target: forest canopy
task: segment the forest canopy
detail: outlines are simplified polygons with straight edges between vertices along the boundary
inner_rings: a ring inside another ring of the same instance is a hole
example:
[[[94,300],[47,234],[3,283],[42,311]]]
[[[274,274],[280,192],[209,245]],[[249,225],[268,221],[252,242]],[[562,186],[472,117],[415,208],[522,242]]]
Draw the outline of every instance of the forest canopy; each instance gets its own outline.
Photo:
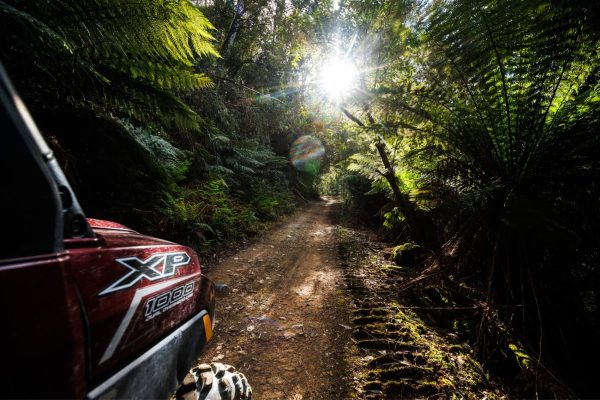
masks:
[[[165,1],[141,0],[43,1],[8,0],[0,2],[2,28],[1,59],[57,156],[89,216],[117,219],[136,228],[182,242],[207,253],[242,240],[307,200],[323,195],[339,196],[350,214],[394,244],[424,249],[414,276],[397,291],[420,290],[433,284],[453,299],[478,309],[470,328],[462,332],[465,341],[475,344],[480,359],[492,369],[497,358],[519,358],[525,351],[540,367],[557,374],[580,395],[593,395],[594,362],[600,355],[599,277],[600,221],[600,6],[595,0],[401,0],[349,0],[331,1],[247,0]]]

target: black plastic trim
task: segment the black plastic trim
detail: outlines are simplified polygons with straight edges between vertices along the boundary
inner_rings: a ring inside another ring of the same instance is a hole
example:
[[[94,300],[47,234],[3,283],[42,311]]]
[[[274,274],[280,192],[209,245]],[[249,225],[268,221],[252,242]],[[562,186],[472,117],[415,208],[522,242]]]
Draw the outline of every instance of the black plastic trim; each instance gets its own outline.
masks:
[[[189,367],[200,353],[206,341],[203,318],[208,312],[204,310],[198,314],[115,374],[89,392],[86,398],[93,399],[128,398],[133,399],[166,398],[176,389],[181,375],[181,366]]]

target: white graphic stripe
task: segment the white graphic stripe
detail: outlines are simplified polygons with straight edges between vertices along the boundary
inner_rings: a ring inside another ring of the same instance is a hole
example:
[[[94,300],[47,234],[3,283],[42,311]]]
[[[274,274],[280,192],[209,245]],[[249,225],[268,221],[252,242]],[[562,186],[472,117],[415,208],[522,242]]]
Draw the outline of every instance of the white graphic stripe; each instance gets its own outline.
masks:
[[[127,312],[122,320],[109,345],[105,351],[99,363],[99,365],[111,358],[115,351],[140,303],[142,298],[147,295],[163,289],[187,279],[200,275],[200,272],[157,284],[148,286],[137,290]]]

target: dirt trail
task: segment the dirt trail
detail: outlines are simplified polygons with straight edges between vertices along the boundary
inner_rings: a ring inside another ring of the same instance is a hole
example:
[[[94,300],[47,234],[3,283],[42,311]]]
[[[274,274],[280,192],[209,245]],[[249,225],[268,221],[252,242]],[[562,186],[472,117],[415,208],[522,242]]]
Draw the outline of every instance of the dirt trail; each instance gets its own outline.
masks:
[[[329,211],[335,202],[328,200],[313,203],[292,215],[288,221],[252,242],[243,250],[220,261],[207,274],[213,281],[230,285],[230,293],[227,298],[219,300],[217,307],[216,336],[211,345],[199,361],[204,362],[211,360],[231,364],[246,375],[253,388],[255,399],[324,399],[346,399],[351,374],[344,360],[350,339],[349,322],[350,318],[343,297],[343,282],[335,240],[334,227],[329,220]]]

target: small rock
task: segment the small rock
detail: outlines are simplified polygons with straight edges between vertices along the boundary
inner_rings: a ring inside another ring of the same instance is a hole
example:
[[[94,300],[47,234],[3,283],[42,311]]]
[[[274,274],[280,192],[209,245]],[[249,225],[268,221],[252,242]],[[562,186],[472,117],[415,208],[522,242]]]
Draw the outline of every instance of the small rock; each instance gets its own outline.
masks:
[[[283,338],[287,340],[292,338],[296,336],[296,334],[292,332],[287,331],[283,333]]]
[[[251,332],[254,331],[255,327],[254,325],[249,325],[246,329],[247,332]]]

